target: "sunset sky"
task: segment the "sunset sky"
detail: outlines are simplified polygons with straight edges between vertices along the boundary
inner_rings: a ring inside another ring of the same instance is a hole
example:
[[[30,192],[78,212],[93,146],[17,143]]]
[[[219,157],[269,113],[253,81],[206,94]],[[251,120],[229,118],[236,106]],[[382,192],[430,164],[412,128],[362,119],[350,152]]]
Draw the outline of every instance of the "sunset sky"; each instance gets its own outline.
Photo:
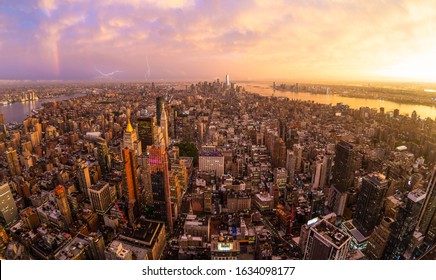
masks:
[[[74,0],[0,0],[0,79],[92,80],[100,77],[106,79],[132,79],[144,81],[204,79],[224,78],[227,72],[233,80],[284,79],[291,80],[338,80],[395,79],[436,82],[436,7],[434,1],[398,0],[351,1],[341,0],[208,1],[180,0],[169,1],[147,0],[114,0],[96,1]]]

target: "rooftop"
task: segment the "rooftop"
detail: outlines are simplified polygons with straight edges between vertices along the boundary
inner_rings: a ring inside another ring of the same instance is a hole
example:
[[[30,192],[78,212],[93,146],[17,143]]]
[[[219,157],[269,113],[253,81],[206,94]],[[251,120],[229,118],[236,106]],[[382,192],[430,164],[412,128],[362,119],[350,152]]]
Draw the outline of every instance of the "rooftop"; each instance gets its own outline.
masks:
[[[56,254],[55,258],[61,260],[66,260],[71,259],[80,254],[85,248],[85,247],[89,245],[88,241],[78,236],[76,236],[71,242]]]
[[[144,242],[147,246],[154,246],[154,242],[155,243],[160,231],[164,228],[164,223],[156,221],[141,219],[136,225],[135,229],[127,228],[121,231],[121,234],[129,239],[133,239]]]
[[[352,222],[352,220],[349,220],[343,223],[343,224],[346,229],[359,244],[364,242],[369,239],[369,236],[365,236],[356,228]]]
[[[415,203],[425,199],[426,195],[425,191],[422,189],[416,189],[410,192],[409,191],[408,198],[411,200]]]
[[[365,177],[368,181],[369,182],[374,185],[378,187],[383,187],[387,186],[388,182],[388,181],[384,175],[380,173],[372,173]]]
[[[332,244],[337,248],[338,248],[344,245],[350,238],[350,236],[340,229],[339,228],[324,220],[320,220],[319,222],[312,227],[311,228],[316,234],[320,236],[331,244]]]
[[[256,193],[256,198],[264,202],[268,202],[274,199],[273,198],[269,193],[258,193],[257,195]]]
[[[200,156],[207,157],[220,157],[224,156],[219,152],[211,151],[205,151],[207,152],[202,152],[201,151]]]
[[[107,185],[108,185],[108,183],[104,181],[98,181],[97,183],[91,186],[91,189],[97,191],[99,191]]]
[[[148,251],[146,248],[140,247],[133,244],[129,243],[125,241],[117,240],[115,240],[108,246],[112,248],[118,248],[120,244],[124,250],[130,250],[132,253],[134,257],[134,259],[141,260],[142,260],[146,259]]]

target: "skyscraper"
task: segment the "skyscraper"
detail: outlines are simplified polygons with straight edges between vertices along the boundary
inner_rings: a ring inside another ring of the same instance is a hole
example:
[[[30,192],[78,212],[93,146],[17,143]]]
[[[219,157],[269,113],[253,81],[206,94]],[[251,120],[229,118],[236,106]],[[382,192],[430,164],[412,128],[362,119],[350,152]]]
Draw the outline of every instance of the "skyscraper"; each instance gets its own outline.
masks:
[[[157,218],[158,216],[160,220],[165,221],[170,229],[172,230],[173,225],[172,216],[171,201],[170,194],[171,196],[170,187],[168,165],[168,158],[164,147],[158,146],[149,146],[148,149],[150,164],[150,168],[152,189],[153,195],[154,213]]]
[[[150,162],[148,153],[146,152],[137,158],[138,162],[138,166],[140,167],[140,171],[139,176],[141,200],[142,200],[143,204],[149,207],[153,206],[153,195],[151,183]]]
[[[142,152],[141,141],[138,141],[137,136],[136,130],[132,127],[129,117],[128,122],[126,128],[123,134],[123,142],[122,149],[127,148],[131,149],[131,150],[135,151],[136,155],[140,155]]]
[[[159,126],[161,125],[161,116],[163,108],[163,97],[159,96],[160,97],[156,97],[156,125]]]
[[[342,260],[346,259],[347,254],[349,250],[351,239],[346,233],[326,220],[322,219],[324,220],[320,220],[310,228],[305,250],[304,257],[305,260]]]
[[[129,222],[132,226],[134,224],[137,214],[138,207],[142,204],[139,193],[139,183],[137,173],[137,160],[134,151],[126,147],[126,148],[122,150],[123,163],[124,167],[124,174],[123,178],[125,187],[123,192],[125,196],[128,200],[128,214]]]
[[[91,186],[91,180],[88,166],[83,162],[81,162],[79,163],[78,174],[78,179],[81,190],[86,195],[88,195],[88,190]]]
[[[351,186],[353,182],[353,157],[354,155],[353,146],[347,142],[341,140],[336,146],[336,150],[335,154],[333,176],[333,183],[336,187],[341,193],[345,193]]]
[[[178,178],[178,175],[174,172],[170,171],[169,174],[170,183],[170,187],[172,211],[173,217],[176,218],[180,214],[180,210],[182,202],[181,189],[180,182]]]
[[[21,171],[19,163],[18,156],[16,150],[11,147],[10,146],[7,152],[6,150],[6,155],[9,172],[11,176],[20,175],[21,175]]]
[[[110,170],[110,158],[106,141],[102,138],[98,138],[95,143],[97,148],[98,161],[103,178],[107,178],[106,177]]]
[[[293,151],[289,149],[288,149],[286,153],[286,168],[288,171],[290,184],[291,183],[294,181],[295,170],[296,162],[296,157]]]
[[[154,116],[151,116],[147,117],[139,117],[137,121],[138,125],[138,130],[139,140],[141,141],[142,151],[142,152],[146,152],[147,148],[147,146],[149,146],[153,145],[154,139],[154,130],[155,118]]]
[[[293,147],[293,151],[296,158],[295,166],[295,170],[296,172],[300,172],[301,170],[302,154],[303,148],[300,144],[294,144]]]
[[[333,185],[330,187],[328,201],[328,206],[338,215],[343,215],[346,203],[347,197],[347,191],[351,186],[353,182],[353,158],[354,154],[352,145],[345,141],[341,141],[336,144],[336,148],[334,161],[333,178]]]
[[[162,108],[161,118],[160,123],[160,125],[164,140],[165,144],[165,148],[167,148],[168,147],[170,143],[169,144],[168,126],[168,121],[166,112],[165,108]]]
[[[226,82],[226,87],[230,87],[230,81],[229,74],[226,74],[226,78],[225,76]]]
[[[428,243],[433,244],[436,240],[436,187],[435,189],[436,183],[436,164],[433,169],[429,178],[428,183],[426,190],[426,197],[419,217],[418,224],[419,231],[424,235],[425,235],[425,239]]]
[[[388,217],[384,217],[381,221],[380,225],[376,226],[368,241],[365,254],[369,259],[376,260],[382,257],[391,234],[391,228],[394,221],[393,219]]]
[[[72,224],[72,222],[73,222],[69,204],[67,198],[65,191],[65,187],[61,185],[58,185],[54,190],[56,201],[58,208],[64,217],[68,226]]]
[[[93,209],[98,213],[104,213],[112,206],[112,202],[111,195],[109,187],[109,183],[108,183],[104,181],[100,181],[96,184],[95,184],[89,188],[89,196]]]
[[[273,152],[272,155],[273,167],[285,167],[286,165],[286,145],[282,138],[277,138],[279,139],[274,142]]]
[[[357,228],[363,235],[368,236],[372,231],[379,223],[381,218],[382,211],[384,198],[388,188],[388,182],[385,177],[385,176],[379,173],[373,173],[363,178],[361,188],[357,200],[357,205],[355,214],[353,218],[353,222]]]
[[[18,214],[16,205],[9,186],[8,182],[2,182],[0,185],[0,219],[2,224],[10,225],[9,224],[18,219]]]
[[[385,252],[384,259],[396,259],[403,255],[405,252],[413,235],[413,234],[418,223],[418,217],[426,197],[425,191],[421,189],[416,189],[408,193],[407,197],[402,205],[399,210],[395,221],[392,226],[391,231],[391,236],[388,242]]]
[[[129,200],[133,200],[139,203],[139,186],[137,174],[136,169],[137,171],[137,163],[134,151],[126,147],[122,152],[125,176],[124,177],[126,185],[126,190],[125,192]]]

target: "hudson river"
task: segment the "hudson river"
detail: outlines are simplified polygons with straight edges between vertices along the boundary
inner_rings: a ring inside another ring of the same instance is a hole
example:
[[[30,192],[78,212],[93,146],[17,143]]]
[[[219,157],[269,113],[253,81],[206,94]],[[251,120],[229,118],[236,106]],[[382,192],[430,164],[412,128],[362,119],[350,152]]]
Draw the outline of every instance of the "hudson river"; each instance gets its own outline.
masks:
[[[47,102],[60,101],[82,96],[85,94],[79,93],[80,94],[68,95],[63,95],[52,98],[46,99],[40,99],[36,101],[19,102],[13,103],[6,105],[0,105],[0,113],[3,114],[5,123],[16,122],[20,123],[30,115],[33,115],[32,110],[36,110],[41,107],[42,104]]]

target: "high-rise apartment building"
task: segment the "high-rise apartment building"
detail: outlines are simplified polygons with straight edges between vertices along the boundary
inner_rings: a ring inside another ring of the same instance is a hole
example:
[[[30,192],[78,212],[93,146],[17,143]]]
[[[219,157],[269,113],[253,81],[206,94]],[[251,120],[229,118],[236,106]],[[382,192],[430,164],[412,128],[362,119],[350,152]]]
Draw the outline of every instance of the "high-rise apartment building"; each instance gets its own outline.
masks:
[[[294,144],[293,147],[293,151],[295,158],[295,172],[299,172],[301,171],[302,155],[303,147],[299,144]]]
[[[0,185],[0,219],[2,224],[10,225],[13,222],[18,219],[18,214],[16,205],[13,197],[8,183],[3,181]]]
[[[310,228],[305,250],[304,255],[304,260],[342,260],[346,259],[347,254],[349,250],[351,239],[346,233],[326,220],[320,220]]]
[[[387,244],[391,235],[391,228],[394,221],[392,218],[387,217],[383,217],[380,224],[376,226],[368,241],[365,253],[368,259],[376,260],[381,259],[385,250]]]
[[[333,210],[337,215],[343,215],[346,204],[347,198],[347,190],[351,187],[353,180],[353,158],[354,154],[352,145],[345,141],[341,141],[336,144],[336,149],[334,161],[333,177],[332,182],[334,184],[330,187],[328,199],[328,204],[329,208]]]
[[[347,142],[341,140],[336,146],[336,150],[335,154],[333,176],[333,183],[336,187],[341,193],[345,193],[351,186],[353,182],[353,168],[354,162],[353,157],[354,155],[353,146]]]
[[[11,147],[9,147],[5,154],[6,156],[9,172],[11,176],[20,175],[21,175],[21,171],[19,163],[18,155],[16,151],[16,150]]]
[[[98,213],[102,214],[108,211],[112,205],[113,201],[112,202],[111,194],[109,186],[109,183],[104,181],[99,181],[98,183],[91,186],[88,191],[89,191],[89,198],[91,202],[91,204],[94,210]]]
[[[409,192],[404,202],[399,209],[398,214],[395,221],[392,226],[391,231],[391,236],[389,239],[384,255],[384,259],[396,259],[401,258],[407,249],[419,220],[419,216],[420,212],[425,200],[426,195],[424,190],[420,189],[416,189],[410,192]]]
[[[363,178],[361,188],[358,195],[355,215],[353,217],[353,223],[362,234],[366,236],[369,236],[374,228],[378,225],[381,219],[383,204],[388,187],[388,182],[385,177],[385,176],[379,173],[373,173]]]

